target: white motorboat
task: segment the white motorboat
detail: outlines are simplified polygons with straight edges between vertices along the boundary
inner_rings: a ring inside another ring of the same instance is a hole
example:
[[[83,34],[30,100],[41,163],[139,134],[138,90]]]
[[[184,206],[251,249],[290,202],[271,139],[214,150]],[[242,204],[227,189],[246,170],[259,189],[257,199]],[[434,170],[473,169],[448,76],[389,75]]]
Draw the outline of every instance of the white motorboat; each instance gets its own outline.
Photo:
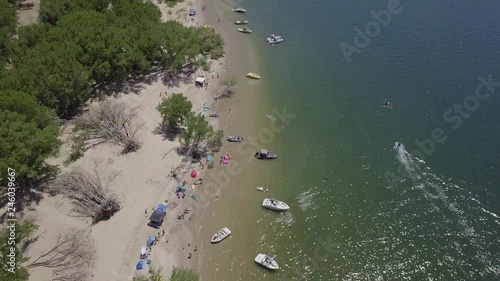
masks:
[[[245,33],[252,33],[252,30],[246,27],[242,28],[240,28],[236,29],[240,32]]]
[[[265,208],[278,211],[285,211],[290,209],[290,208],[286,203],[275,199],[269,198],[265,198],[262,203],[262,206]]]
[[[233,24],[239,25],[243,25],[248,23],[248,21],[246,20],[238,20]]]
[[[240,142],[245,139],[241,138],[243,137],[237,136],[228,136],[227,141],[232,142]]]
[[[271,34],[271,36],[267,38],[268,43],[271,44],[275,44],[283,42],[284,40],[281,36],[273,34]]]
[[[233,9],[232,10],[233,12],[242,13],[246,13],[246,9],[244,9],[240,7],[239,8]]]
[[[213,235],[211,239],[211,243],[217,243],[223,240],[228,237],[231,233],[230,229],[226,227],[223,228]]]
[[[266,149],[261,149],[260,152],[256,152],[254,156],[258,159],[276,159],[278,155],[277,154],[277,153],[269,151]]]
[[[279,265],[278,264],[274,259],[274,257],[268,254],[258,254],[255,258],[255,262],[266,268],[271,270],[275,270],[279,269]]]

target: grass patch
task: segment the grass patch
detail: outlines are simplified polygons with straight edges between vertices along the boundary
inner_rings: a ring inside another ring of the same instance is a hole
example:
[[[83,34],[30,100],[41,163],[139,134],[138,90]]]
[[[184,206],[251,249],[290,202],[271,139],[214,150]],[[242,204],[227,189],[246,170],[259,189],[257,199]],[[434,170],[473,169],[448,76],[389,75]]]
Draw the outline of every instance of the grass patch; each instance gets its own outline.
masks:
[[[178,268],[174,267],[170,278],[170,281],[199,281],[199,277],[197,273],[189,269],[183,268]]]
[[[209,60],[205,57],[200,57],[196,62],[196,64],[197,66],[202,68],[204,72],[205,71],[209,71],[212,63],[208,61]]]
[[[178,3],[180,3],[184,1],[185,0],[167,0],[166,2],[168,7],[172,8],[173,7]]]

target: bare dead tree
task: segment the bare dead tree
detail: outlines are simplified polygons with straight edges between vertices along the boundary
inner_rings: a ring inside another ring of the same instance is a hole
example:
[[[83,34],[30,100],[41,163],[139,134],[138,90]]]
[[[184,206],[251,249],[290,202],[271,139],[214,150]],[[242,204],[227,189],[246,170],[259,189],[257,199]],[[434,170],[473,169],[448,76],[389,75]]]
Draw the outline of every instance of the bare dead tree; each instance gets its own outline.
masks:
[[[108,193],[102,184],[96,167],[94,170],[94,176],[84,171],[79,171],[75,170],[62,176],[55,181],[49,189],[49,192],[53,194],[60,194],[71,199],[74,206],[74,211],[80,215],[86,217],[91,217],[94,224],[100,221],[108,219],[120,210],[121,206],[118,197],[114,194]]]
[[[237,77],[231,77],[229,78],[225,78],[222,82],[223,89],[222,90],[222,94],[218,95],[215,99],[216,100],[223,98],[229,97],[229,98],[233,96],[236,92]]]
[[[114,103],[106,102],[100,104],[98,108],[93,109],[78,118],[77,123],[84,132],[89,133],[86,137],[87,145],[91,147],[103,142],[112,142],[117,144],[123,146],[122,154],[124,154],[138,150],[141,146],[135,135],[140,127],[140,125],[134,124],[133,120],[137,117],[138,107],[130,109],[122,103]]]
[[[93,248],[94,244],[91,238],[88,230],[71,230],[71,231],[64,233],[58,235],[56,245],[33,261],[27,268],[43,267],[53,269],[53,276],[52,280],[57,281],[81,281],[88,280],[90,273],[89,269],[93,266],[95,249]]]

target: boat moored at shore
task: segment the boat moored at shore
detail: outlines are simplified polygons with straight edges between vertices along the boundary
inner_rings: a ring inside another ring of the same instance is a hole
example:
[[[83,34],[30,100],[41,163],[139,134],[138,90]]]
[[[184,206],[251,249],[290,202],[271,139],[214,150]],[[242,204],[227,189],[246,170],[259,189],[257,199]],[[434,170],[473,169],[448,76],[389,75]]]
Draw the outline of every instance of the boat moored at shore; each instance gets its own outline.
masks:
[[[262,203],[262,206],[265,208],[277,211],[285,211],[290,209],[289,205],[286,204],[286,203],[276,199],[269,198],[265,198]]]
[[[258,75],[258,74],[250,72],[251,73],[249,73],[245,76],[252,79],[256,79],[257,80],[262,78]]]
[[[252,30],[246,27],[242,28],[238,28],[237,30],[242,33],[252,33]]]
[[[229,236],[231,233],[230,229],[226,227],[223,228],[213,235],[211,239],[211,243],[216,243],[220,242]]]
[[[284,40],[281,36],[273,34],[271,34],[271,36],[267,38],[268,43],[273,45],[274,44],[280,43],[284,41]]]
[[[262,149],[258,152],[256,152],[254,156],[258,159],[274,159],[278,157],[277,153],[269,151],[266,149]]]
[[[233,12],[240,13],[246,13],[246,9],[244,9],[240,7],[239,8],[233,9],[232,10]]]
[[[246,20],[238,20],[233,23],[236,25],[241,25],[248,24],[248,21]]]
[[[275,270],[279,269],[279,265],[278,264],[274,259],[274,257],[268,254],[258,254],[255,258],[255,262],[260,265],[266,268],[271,270]]]
[[[237,136],[228,136],[227,141],[232,142],[240,142],[245,139],[241,138],[243,137]]]

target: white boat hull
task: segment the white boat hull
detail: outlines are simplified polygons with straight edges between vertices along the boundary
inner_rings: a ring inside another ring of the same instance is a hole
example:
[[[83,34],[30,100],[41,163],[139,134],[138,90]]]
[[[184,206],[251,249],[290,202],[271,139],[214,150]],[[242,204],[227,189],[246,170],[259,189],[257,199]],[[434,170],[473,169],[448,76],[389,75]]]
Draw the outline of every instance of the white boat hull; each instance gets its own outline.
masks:
[[[232,142],[240,142],[244,139],[242,137],[236,136],[229,136],[227,139],[227,141]]]
[[[278,36],[273,39],[272,37],[268,37],[267,40],[269,44],[276,44],[280,43],[284,41],[284,39],[279,36]]]
[[[271,257],[267,255],[263,254],[259,254],[254,258],[255,262],[264,267],[271,270],[275,270],[279,269],[279,266],[277,262]]]
[[[265,198],[262,203],[262,207],[272,210],[279,211],[285,211],[290,209],[290,207],[285,203],[281,201],[275,199]]]
[[[223,228],[213,235],[211,239],[211,243],[218,243],[227,238],[231,233],[230,229],[226,227]]]

